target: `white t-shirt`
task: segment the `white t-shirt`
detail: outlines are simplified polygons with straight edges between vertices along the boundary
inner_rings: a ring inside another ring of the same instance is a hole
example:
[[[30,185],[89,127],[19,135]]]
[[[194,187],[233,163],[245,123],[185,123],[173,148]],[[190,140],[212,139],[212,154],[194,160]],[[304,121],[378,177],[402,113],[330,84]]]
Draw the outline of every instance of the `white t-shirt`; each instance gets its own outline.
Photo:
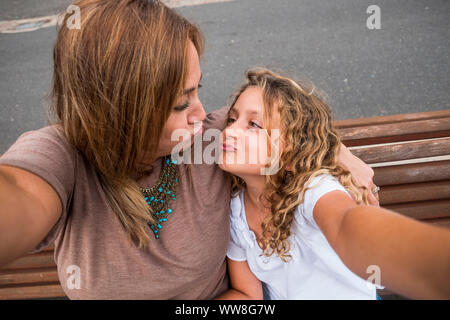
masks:
[[[284,262],[274,253],[271,257],[261,256],[262,251],[256,241],[255,235],[249,228],[246,217],[242,191],[238,196],[231,199],[231,236],[227,256],[231,259],[237,261],[247,261],[250,268],[257,278],[266,284],[271,299],[376,299],[376,286],[372,283],[361,278],[347,268],[330,245],[313,218],[313,208],[318,199],[328,192],[335,190],[341,190],[350,195],[344,187],[332,175],[322,174],[312,179],[309,186],[313,189],[306,190],[304,201],[297,209],[292,224],[291,235],[289,239],[291,245],[290,254],[293,258],[288,262]]]

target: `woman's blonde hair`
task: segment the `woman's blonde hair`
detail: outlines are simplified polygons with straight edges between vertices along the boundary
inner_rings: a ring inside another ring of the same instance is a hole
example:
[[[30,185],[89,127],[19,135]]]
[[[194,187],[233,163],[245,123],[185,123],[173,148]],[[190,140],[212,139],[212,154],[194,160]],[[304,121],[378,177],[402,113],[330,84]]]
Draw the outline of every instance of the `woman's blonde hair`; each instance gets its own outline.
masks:
[[[283,147],[279,156],[279,171],[275,174],[265,176],[265,184],[262,198],[271,205],[271,214],[262,223],[262,237],[257,241],[263,249],[263,255],[270,256],[275,253],[286,262],[289,258],[291,226],[296,208],[304,201],[304,195],[311,180],[316,176],[327,173],[337,178],[340,183],[356,196],[356,203],[368,204],[368,189],[358,184],[349,171],[338,164],[338,157],[341,141],[337,131],[333,125],[332,113],[324,99],[324,95],[313,86],[305,82],[301,84],[290,79],[263,68],[253,68],[246,72],[246,81],[233,96],[230,111],[242,93],[249,87],[258,87],[262,89],[264,108],[264,125],[268,132],[269,137],[274,126],[279,126],[281,142]],[[231,175],[232,193],[236,197],[246,186],[244,181],[235,175]],[[274,123],[274,112],[278,112],[280,116],[280,123]],[[272,152],[269,138],[268,145],[268,151]]]
[[[203,50],[203,37],[199,29],[160,1],[144,0],[82,0],[74,3],[80,8],[81,29],[70,29],[65,27],[69,15],[65,16],[59,31],[53,52],[54,64],[53,83],[49,98],[51,102],[50,112],[56,114],[56,120],[50,122],[58,125],[67,139],[96,170],[102,187],[112,209],[132,242],[140,248],[146,247],[149,243],[148,223],[154,223],[148,212],[149,208],[132,176],[148,174],[156,157],[158,145],[164,125],[168,118],[177,97],[182,93],[186,77],[189,40],[193,42],[200,56]]]

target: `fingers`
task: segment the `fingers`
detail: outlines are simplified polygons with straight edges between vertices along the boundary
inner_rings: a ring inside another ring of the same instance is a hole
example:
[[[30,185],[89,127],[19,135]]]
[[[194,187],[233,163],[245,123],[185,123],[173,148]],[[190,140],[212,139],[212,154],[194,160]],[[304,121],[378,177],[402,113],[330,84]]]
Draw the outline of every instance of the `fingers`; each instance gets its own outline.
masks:
[[[372,180],[369,185],[369,195],[368,200],[370,205],[377,206],[379,207],[379,192],[373,193],[373,191],[376,187]]]
[[[377,186],[374,184],[372,179],[366,184],[366,188],[370,191],[369,192],[368,200],[370,205],[378,207],[380,206],[380,199],[378,193],[379,192],[373,193],[373,192]]]
[[[369,201],[369,205],[375,206],[379,207],[379,197],[378,193],[375,193],[375,194],[371,191],[369,191],[368,200]],[[357,199],[356,195],[351,191],[349,190],[347,190],[350,194],[353,200],[356,201]],[[372,190],[375,188],[372,188],[368,190]]]
[[[380,206],[379,203],[379,197],[378,192],[374,194],[375,193],[371,192],[369,194],[368,200],[370,205],[379,207]]]

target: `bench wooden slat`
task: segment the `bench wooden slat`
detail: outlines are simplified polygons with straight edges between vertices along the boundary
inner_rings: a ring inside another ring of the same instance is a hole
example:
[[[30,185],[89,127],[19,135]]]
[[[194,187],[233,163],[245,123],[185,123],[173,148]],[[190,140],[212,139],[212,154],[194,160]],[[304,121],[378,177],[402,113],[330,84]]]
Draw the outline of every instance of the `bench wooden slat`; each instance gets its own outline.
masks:
[[[444,180],[446,181],[427,182],[412,184],[407,184],[391,186],[385,186],[381,188],[379,196],[380,200],[380,205],[382,206],[401,203],[422,201],[446,199],[450,199],[450,180]]]
[[[424,201],[411,203],[399,204],[387,205],[383,206],[383,207],[394,211],[415,219],[421,220],[430,219],[445,218],[449,216],[450,210],[450,199],[446,200],[442,200]]]
[[[66,296],[60,284],[58,283],[49,283],[47,284],[42,284],[30,286],[13,286],[4,288],[0,288],[0,300],[27,299],[50,298],[64,297]]]
[[[38,268],[27,270],[14,270],[6,271],[0,270],[0,288],[11,285],[26,284],[49,282],[59,282],[58,274],[55,266],[50,268]]]
[[[9,264],[2,267],[2,270],[21,269],[39,268],[54,267],[56,266],[54,259],[54,255],[53,251],[45,251],[34,254],[30,254],[20,258],[16,260]]]
[[[446,137],[450,136],[450,130],[444,131],[427,133],[423,133],[415,134],[408,136],[398,136],[394,139],[391,137],[382,137],[370,139],[352,140],[343,140],[342,142],[348,147],[362,146],[366,146],[378,144],[382,144],[404,142],[416,140],[439,138]]]
[[[446,218],[435,219],[423,220],[423,222],[429,223],[435,225],[444,227],[449,228],[450,228],[450,218],[446,217]],[[447,215],[450,216],[450,213]]]
[[[54,250],[54,245],[49,245],[48,247],[41,249],[40,253],[41,252],[51,252],[49,251],[53,252]]]
[[[374,172],[374,183],[379,186],[384,186],[402,184],[448,180],[450,179],[450,160],[445,160],[443,161],[434,161],[422,163],[398,165],[393,166],[379,167],[373,168]]]
[[[375,163],[414,159],[425,157],[430,157],[448,155],[450,154],[450,138],[440,138],[438,139],[432,139],[407,143],[402,144],[373,146],[365,148],[351,149],[350,150],[353,154],[368,164]]]
[[[426,139],[433,138],[448,137],[450,134],[450,116],[449,118],[426,120],[422,120],[411,122],[388,124],[381,124],[376,126],[370,125],[371,126],[356,127],[340,129],[339,132],[343,141],[346,146],[351,146],[375,144],[391,142]]]
[[[356,127],[372,125],[386,124],[408,122],[421,120],[436,119],[445,118],[450,117],[450,109],[446,109],[448,110],[443,110],[424,112],[402,114],[383,116],[360,118],[349,119],[343,120],[338,120],[334,121],[334,124],[338,129],[352,127]]]

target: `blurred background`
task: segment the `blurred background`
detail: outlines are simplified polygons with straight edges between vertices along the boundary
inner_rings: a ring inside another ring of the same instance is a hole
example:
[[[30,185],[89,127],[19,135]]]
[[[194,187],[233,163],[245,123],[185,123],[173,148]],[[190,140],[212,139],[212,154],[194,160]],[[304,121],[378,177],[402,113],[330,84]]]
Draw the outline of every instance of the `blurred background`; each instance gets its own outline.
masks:
[[[181,6],[177,10],[200,26],[206,37],[206,50],[201,62],[204,80],[200,94],[206,111],[212,111],[226,104],[228,97],[240,85],[245,70],[256,65],[268,67],[297,78],[310,80],[325,92],[336,119],[343,119],[448,109],[450,108],[450,0],[379,0],[375,1],[355,0],[243,0],[221,1],[215,0],[193,1],[169,0],[171,5]],[[56,35],[56,26],[40,27],[38,22],[24,22],[12,29],[15,33],[0,32],[0,153],[5,152],[21,133],[45,126],[46,103],[43,99],[49,88],[52,74],[52,50]],[[51,16],[65,10],[72,1],[62,0],[1,0],[0,5],[0,25],[7,26],[14,20]],[[380,8],[381,29],[370,30],[366,23],[371,14],[366,12],[368,7],[374,3]],[[33,31],[24,31],[33,24],[39,28]]]

